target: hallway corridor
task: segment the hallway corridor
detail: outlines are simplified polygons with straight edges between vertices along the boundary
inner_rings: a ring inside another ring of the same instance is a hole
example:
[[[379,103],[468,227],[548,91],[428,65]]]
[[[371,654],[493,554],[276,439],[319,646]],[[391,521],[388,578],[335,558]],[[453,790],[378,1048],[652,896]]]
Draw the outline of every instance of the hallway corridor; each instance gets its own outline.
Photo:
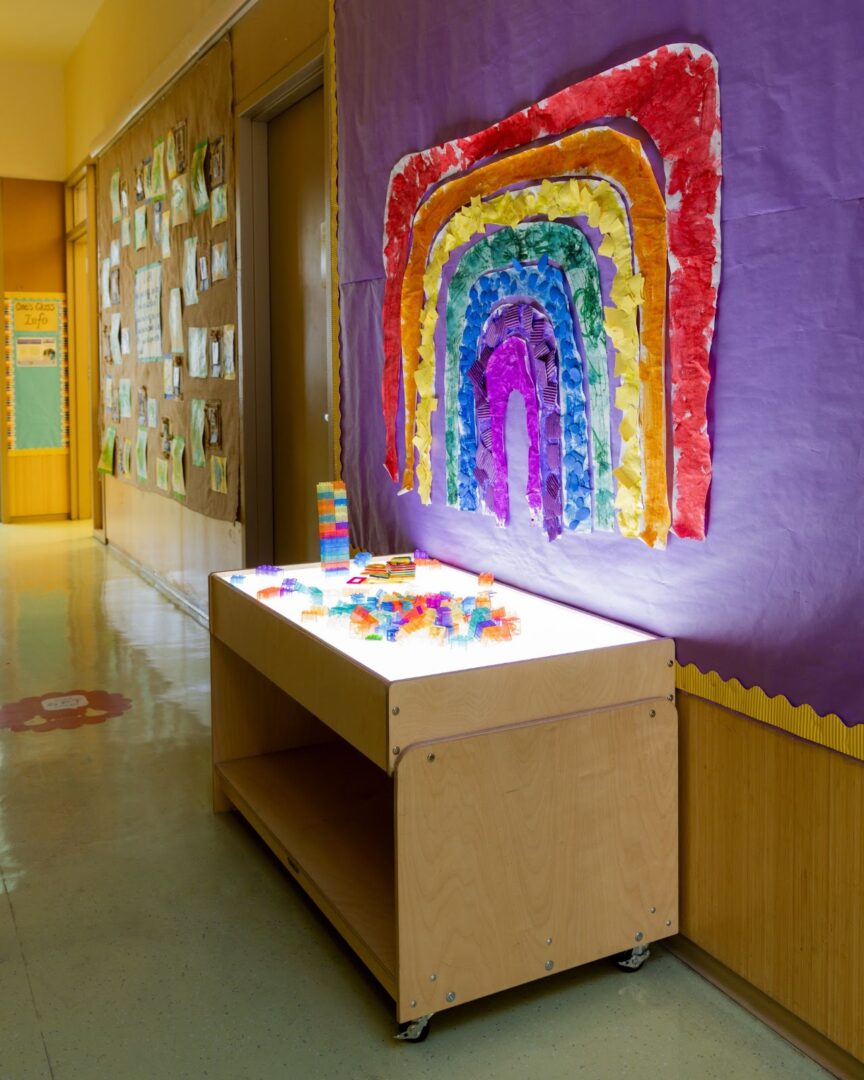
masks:
[[[641,972],[626,976],[603,962],[461,1008],[433,1022],[430,1040],[420,1047],[397,1044],[390,1000],[249,830],[233,815],[214,817],[210,812],[208,639],[205,631],[91,539],[89,524],[0,526],[0,1080],[308,1080],[452,1077],[456,1080],[618,1080],[813,1080],[828,1074],[661,949]]]

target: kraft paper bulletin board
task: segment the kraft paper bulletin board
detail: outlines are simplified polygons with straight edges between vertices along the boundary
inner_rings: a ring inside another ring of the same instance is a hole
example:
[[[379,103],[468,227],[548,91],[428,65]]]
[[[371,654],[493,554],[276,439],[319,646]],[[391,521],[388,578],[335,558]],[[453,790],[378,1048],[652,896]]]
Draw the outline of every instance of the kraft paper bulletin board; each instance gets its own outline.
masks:
[[[99,469],[137,487],[179,500],[194,511],[231,522],[239,517],[239,462],[240,446],[236,280],[235,178],[230,41],[220,41],[98,159],[97,171],[98,211],[98,268],[102,450]]]

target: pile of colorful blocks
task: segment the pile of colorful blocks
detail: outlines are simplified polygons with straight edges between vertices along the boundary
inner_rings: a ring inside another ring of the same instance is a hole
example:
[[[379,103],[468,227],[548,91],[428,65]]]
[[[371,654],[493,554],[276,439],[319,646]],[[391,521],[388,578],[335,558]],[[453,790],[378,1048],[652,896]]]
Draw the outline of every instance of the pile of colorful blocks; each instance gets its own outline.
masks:
[[[489,593],[480,593],[476,596],[456,597],[449,593],[404,594],[382,590],[371,596],[354,595],[350,599],[353,606],[348,616],[352,633],[367,640],[401,641],[418,634],[437,642],[465,646],[474,641],[490,642],[511,640],[520,630],[519,617],[507,613],[504,607],[493,607]],[[346,604],[340,610],[330,609],[331,617],[344,616]]]
[[[309,593],[313,602],[300,613],[302,621],[316,621],[321,618],[347,621],[352,635],[368,640],[396,642],[419,634],[435,642],[465,646],[474,641],[490,642],[510,640],[520,632],[519,618],[500,607],[494,607],[489,593],[480,593],[476,596],[456,597],[449,593],[405,594],[383,590],[367,595],[346,590],[335,603],[325,604],[320,591],[302,585],[294,579],[286,579],[281,588],[282,597],[292,592]]]

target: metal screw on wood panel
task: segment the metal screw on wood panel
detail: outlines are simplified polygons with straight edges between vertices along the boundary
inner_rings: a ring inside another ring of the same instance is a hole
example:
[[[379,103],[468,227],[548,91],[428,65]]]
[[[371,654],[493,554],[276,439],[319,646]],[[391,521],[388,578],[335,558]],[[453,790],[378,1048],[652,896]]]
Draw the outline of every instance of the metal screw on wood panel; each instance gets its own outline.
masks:
[[[455,992],[451,991],[446,994],[446,1000],[451,1003],[456,1000],[456,996]]]
[[[671,702],[674,701],[674,694],[671,694],[667,695],[667,700]]]
[[[551,945],[553,941],[552,937],[547,937],[546,941],[546,945],[549,946]]]
[[[430,981],[433,982],[437,981],[437,974],[431,974],[430,977]]]
[[[397,756],[399,755],[401,751],[401,747],[397,746],[392,747],[392,753]]]
[[[652,914],[656,913],[656,908],[655,906],[651,906],[648,911]]]
[[[667,927],[671,927],[672,925],[672,921],[673,920],[670,919],[666,920],[666,925]]]
[[[644,936],[643,932],[640,931],[635,934],[635,940],[638,942],[642,941]]]
[[[656,710],[652,709],[649,712],[649,716],[652,718],[656,717]]]
[[[417,1004],[416,1000],[411,1000],[410,1005],[411,1008],[416,1008]]]
[[[549,971],[553,970],[554,966],[554,961],[550,959],[546,961],[544,966],[545,970]]]
[[[427,754],[426,760],[429,762],[433,762],[436,760],[436,756],[434,752],[432,753]]]
[[[671,668],[672,667],[674,666],[674,660],[671,659],[667,661],[667,666]]]
[[[396,716],[400,714],[400,709],[398,706],[394,706],[391,710],[392,715]]]

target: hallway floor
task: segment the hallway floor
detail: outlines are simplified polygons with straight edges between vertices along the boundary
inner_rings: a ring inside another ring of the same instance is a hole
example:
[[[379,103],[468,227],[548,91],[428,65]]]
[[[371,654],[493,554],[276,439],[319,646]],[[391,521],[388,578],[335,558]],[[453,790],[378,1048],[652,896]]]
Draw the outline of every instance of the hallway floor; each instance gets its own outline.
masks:
[[[447,1077],[456,1080],[619,1080],[807,1080],[828,1074],[660,948],[642,971],[627,976],[600,962],[436,1017],[426,1044],[397,1044],[391,1002],[252,832],[234,816],[210,813],[208,638],[205,631],[91,539],[89,524],[0,526],[0,840],[0,1080],[332,1080]],[[39,697],[13,711],[10,704]]]

